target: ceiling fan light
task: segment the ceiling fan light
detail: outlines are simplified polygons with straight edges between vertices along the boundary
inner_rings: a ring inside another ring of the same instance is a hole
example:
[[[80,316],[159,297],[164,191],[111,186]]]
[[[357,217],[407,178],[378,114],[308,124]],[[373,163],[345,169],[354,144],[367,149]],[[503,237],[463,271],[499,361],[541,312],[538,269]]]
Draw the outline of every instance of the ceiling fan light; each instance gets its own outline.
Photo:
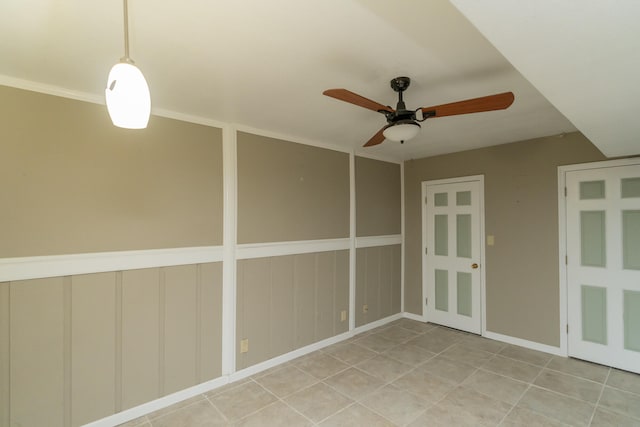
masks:
[[[388,140],[396,142],[402,142],[410,140],[416,136],[421,128],[419,124],[413,121],[409,121],[402,123],[398,123],[385,129],[383,132],[384,137]]]
[[[112,67],[108,77],[107,87],[105,91],[106,102],[109,115],[114,125],[118,127],[130,129],[143,129],[147,127],[151,107],[149,87],[141,71],[133,64],[126,62],[120,62]]]

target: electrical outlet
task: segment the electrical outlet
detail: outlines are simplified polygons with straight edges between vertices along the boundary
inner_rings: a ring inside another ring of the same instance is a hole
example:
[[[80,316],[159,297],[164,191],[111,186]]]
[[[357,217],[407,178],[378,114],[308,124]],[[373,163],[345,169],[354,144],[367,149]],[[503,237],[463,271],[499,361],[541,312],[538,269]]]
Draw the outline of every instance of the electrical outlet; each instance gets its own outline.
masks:
[[[488,235],[487,238],[487,246],[494,246],[495,244],[495,239],[494,235]]]
[[[341,313],[341,322],[343,322],[347,320],[347,312],[346,310],[342,310]]]
[[[363,310],[363,313],[367,313],[368,311],[368,306],[369,305],[365,304],[363,306],[362,312]]]
[[[249,350],[249,340],[247,339],[243,339],[240,343],[240,353],[247,353]]]

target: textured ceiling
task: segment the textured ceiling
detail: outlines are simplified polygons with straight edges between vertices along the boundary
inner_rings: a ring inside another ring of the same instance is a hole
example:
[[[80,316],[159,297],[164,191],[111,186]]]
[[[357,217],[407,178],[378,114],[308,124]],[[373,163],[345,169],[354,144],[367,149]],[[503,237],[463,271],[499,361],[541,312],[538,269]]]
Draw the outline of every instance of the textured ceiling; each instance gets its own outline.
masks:
[[[204,122],[225,123],[299,141],[336,146],[382,158],[409,159],[482,147],[577,130],[448,0],[324,0],[320,1],[264,0],[227,1],[193,0],[181,2],[161,0],[129,0],[131,56],[146,76],[152,95],[152,113]],[[0,83],[44,92],[104,103],[104,87],[110,67],[123,55],[122,1],[116,0],[2,0],[0,10]],[[323,96],[322,90],[343,87],[386,105],[395,106],[396,95],[389,86],[389,79],[403,75],[413,78],[405,97],[408,108],[435,105],[513,90],[516,100],[508,110],[426,120],[418,137],[404,144],[389,142],[367,149],[358,148],[385,124],[383,115]]]

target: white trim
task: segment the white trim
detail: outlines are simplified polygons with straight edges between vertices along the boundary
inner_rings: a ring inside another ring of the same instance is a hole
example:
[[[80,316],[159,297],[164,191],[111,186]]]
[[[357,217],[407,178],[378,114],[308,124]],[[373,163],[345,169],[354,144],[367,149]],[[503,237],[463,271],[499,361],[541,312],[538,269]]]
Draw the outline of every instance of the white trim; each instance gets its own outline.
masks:
[[[355,156],[369,159],[382,161],[392,163],[400,164],[400,165],[404,164],[404,160],[400,158],[385,156],[379,153],[375,153],[367,149],[359,148],[355,150]]]
[[[207,246],[201,247],[177,248],[91,253],[45,256],[10,258],[0,259],[0,282],[94,273],[179,265],[219,262],[223,260],[223,246]]]
[[[400,166],[401,180],[401,248],[401,271],[400,269],[401,277],[401,307],[400,311],[403,312],[405,311],[405,190],[404,167],[404,162],[402,162]]]
[[[277,242],[261,243],[241,244],[236,246],[236,259],[246,259],[288,255],[343,250],[349,250],[351,238],[340,238],[338,239],[329,239],[285,242]]]
[[[392,315],[366,324],[358,327],[353,330],[352,333],[354,336],[362,333],[385,325],[389,323],[402,318],[404,313],[397,313]]]
[[[153,412],[162,409],[190,398],[207,392],[225,385],[229,383],[229,379],[226,375],[179,391],[143,404],[86,424],[82,427],[113,427]]]
[[[384,246],[393,245],[398,245],[402,244],[402,234],[396,235],[375,236],[355,237],[355,248],[364,248]]]
[[[349,156],[350,188],[350,211],[349,254],[349,327],[349,332],[355,328],[356,306],[356,247],[356,211],[357,207],[356,202],[356,182],[355,159],[355,155],[352,151]]]
[[[338,335],[319,341],[298,349],[294,350],[290,352],[259,363],[239,371],[230,376],[230,382],[234,382],[251,376],[263,371],[290,361],[307,354],[321,349],[333,344],[343,341],[353,336],[352,332],[348,331]]]
[[[424,316],[418,315],[413,313],[405,312],[403,314],[402,312],[402,317],[405,318],[412,320],[414,320],[420,322],[425,323],[425,321]]]
[[[222,272],[223,276],[222,303],[222,361],[221,365],[223,374],[235,373],[236,349],[236,254],[235,250],[237,239],[237,142],[235,129],[228,127],[223,127],[223,184],[224,192],[223,215],[223,225],[224,259]]]
[[[555,355],[562,356],[567,356],[563,352],[561,348],[540,343],[519,338],[488,331],[487,331],[482,335],[486,338],[502,342],[535,350]]]
[[[613,167],[626,166],[640,164],[640,156],[638,157],[634,157],[612,160],[608,160],[586,163],[559,166],[558,170],[563,172],[578,171],[586,170],[591,169],[599,169]]]
[[[426,292],[427,294],[426,284],[428,279],[426,269],[426,258],[425,249],[427,245],[427,213],[425,205],[426,205],[425,201],[427,196],[427,186],[424,180],[421,184],[421,196],[420,200],[421,212],[421,245],[420,249],[421,255],[421,298],[420,305],[422,313],[422,322],[427,322],[427,309],[425,301],[427,297]]]
[[[31,81],[12,77],[4,75],[0,75],[0,85],[6,86],[29,91],[85,102],[101,105],[105,105],[105,100],[103,95],[97,95],[85,92],[72,90],[61,87]],[[170,110],[152,107],[151,115],[162,117],[219,128],[223,128],[226,125],[222,122],[199,116],[186,114]]]
[[[564,192],[566,185],[566,173],[561,165],[558,169],[558,218],[559,222],[558,231],[558,237],[559,257],[558,261],[559,269],[559,323],[560,349],[565,357],[568,355],[568,340],[567,327],[568,323],[567,270],[567,266],[565,260],[567,253],[567,243],[566,224],[565,220],[566,216],[566,200]]]

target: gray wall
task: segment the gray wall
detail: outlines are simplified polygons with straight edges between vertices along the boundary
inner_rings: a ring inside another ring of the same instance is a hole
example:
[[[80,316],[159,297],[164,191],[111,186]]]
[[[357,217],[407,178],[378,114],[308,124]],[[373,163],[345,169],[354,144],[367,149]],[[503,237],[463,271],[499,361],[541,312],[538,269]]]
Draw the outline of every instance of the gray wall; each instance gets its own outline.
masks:
[[[0,257],[13,257],[128,250],[218,245],[222,243],[222,138],[220,129],[153,116],[146,131],[132,131],[114,127],[106,117],[106,107],[38,93],[0,86],[0,132],[2,144],[0,161],[0,198],[4,204],[0,212]]]
[[[355,156],[356,205],[356,237],[369,236],[392,235],[401,233],[401,181],[401,168],[399,164]]]
[[[349,155],[345,153],[239,132],[237,137],[238,189],[238,243],[253,243],[291,241],[349,237]]]
[[[485,235],[495,235],[495,246],[486,246],[486,322],[488,331],[559,347],[559,305],[557,167],[563,165],[605,160],[599,150],[579,132],[560,137],[550,137],[416,160],[406,161],[405,166],[405,225],[407,232],[405,238],[405,311],[422,314],[421,252],[421,182],[429,180],[483,174],[485,178]]]

